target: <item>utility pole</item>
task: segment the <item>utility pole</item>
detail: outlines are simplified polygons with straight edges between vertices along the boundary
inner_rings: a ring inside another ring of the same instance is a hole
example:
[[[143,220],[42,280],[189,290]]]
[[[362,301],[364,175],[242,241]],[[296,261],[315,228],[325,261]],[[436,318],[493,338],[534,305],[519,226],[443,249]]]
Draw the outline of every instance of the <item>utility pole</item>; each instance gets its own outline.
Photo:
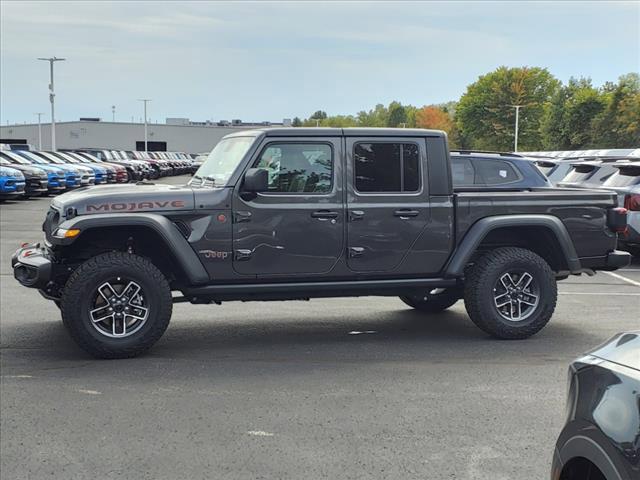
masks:
[[[42,112],[38,112],[33,115],[37,115],[38,119],[38,149],[42,151],[42,138],[41,121],[41,117],[43,114]]]
[[[112,110],[112,122],[115,122],[115,116],[116,106],[114,105],[113,104],[111,108]]]
[[[150,99],[141,99],[137,100],[143,102],[144,106],[144,146],[145,146],[144,150],[148,152],[147,143],[148,145],[147,124],[147,103],[152,100]]]
[[[49,57],[51,58],[38,58],[38,60],[44,61],[48,61],[50,64],[50,74],[49,95],[51,106],[51,150],[56,151],[55,127],[55,103],[54,80],[54,62],[59,61],[65,61],[65,58]]]
[[[518,144],[519,122],[519,112],[520,108],[524,107],[526,105],[512,105],[510,106],[516,109],[515,124],[514,145],[514,153],[517,153],[518,149]]]

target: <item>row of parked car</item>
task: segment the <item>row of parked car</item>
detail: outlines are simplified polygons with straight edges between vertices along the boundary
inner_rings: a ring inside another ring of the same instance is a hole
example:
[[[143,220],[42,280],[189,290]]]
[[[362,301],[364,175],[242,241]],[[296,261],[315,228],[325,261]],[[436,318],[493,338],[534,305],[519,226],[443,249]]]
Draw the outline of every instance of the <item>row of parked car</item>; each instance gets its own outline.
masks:
[[[588,189],[606,189],[617,193],[619,206],[627,209],[628,228],[619,237],[620,246],[640,257],[640,155],[640,150],[626,156],[612,155],[606,152],[599,152],[602,156],[584,155],[575,157],[565,156],[554,158],[524,154],[464,151],[451,152],[452,177],[455,188],[459,191],[487,188],[509,190],[558,187]]]
[[[547,177],[554,186],[568,188],[604,189],[613,191],[617,194],[619,207],[627,208],[628,229],[619,236],[619,244],[630,251],[636,256],[640,256],[640,156],[612,156],[591,156],[555,158],[541,158],[532,160],[536,165]]]
[[[181,152],[151,152],[93,149],[69,151],[39,151],[5,148],[0,151],[0,200],[57,193],[83,186],[111,183],[127,183],[173,175],[192,173],[197,169],[197,165],[189,155]]]

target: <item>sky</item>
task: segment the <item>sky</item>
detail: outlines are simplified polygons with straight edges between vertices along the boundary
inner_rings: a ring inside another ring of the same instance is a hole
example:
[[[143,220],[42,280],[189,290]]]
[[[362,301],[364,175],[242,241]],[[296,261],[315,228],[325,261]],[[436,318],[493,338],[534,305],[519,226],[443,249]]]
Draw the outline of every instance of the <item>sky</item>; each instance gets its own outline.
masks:
[[[37,2],[0,0],[0,123],[35,123],[35,112],[44,112],[43,121],[50,121],[48,64],[35,58],[56,56],[68,59],[55,65],[56,119],[63,122],[89,116],[112,120],[112,105],[116,105],[116,121],[140,121],[143,115],[140,98],[149,98],[148,115],[152,122],[164,123],[166,117],[186,117],[196,121],[214,120],[275,121],[298,116],[304,119],[320,108],[330,114],[354,114],[394,100],[419,106],[457,100],[478,77],[500,66],[543,66],[564,83],[571,77],[590,77],[596,86],[617,79],[621,74],[640,71],[640,2],[465,2],[461,1],[439,2],[234,2],[108,1]]]

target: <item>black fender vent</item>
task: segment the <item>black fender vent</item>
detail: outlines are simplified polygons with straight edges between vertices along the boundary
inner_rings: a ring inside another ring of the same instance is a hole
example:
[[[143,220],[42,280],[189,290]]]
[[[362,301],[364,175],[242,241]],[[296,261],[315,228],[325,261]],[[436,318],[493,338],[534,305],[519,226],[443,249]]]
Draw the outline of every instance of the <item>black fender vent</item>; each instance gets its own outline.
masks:
[[[183,221],[182,220],[178,220],[173,222],[174,224],[183,236],[184,238],[188,239],[192,231],[190,227]]]

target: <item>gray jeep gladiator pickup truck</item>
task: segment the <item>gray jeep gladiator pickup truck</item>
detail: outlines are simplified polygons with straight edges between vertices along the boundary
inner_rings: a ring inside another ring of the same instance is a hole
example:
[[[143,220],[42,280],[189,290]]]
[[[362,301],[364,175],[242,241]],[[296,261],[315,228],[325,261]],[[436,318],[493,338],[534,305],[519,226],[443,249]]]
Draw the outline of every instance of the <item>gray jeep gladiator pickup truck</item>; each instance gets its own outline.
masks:
[[[219,143],[186,186],[145,184],[86,187],[55,198],[44,222],[45,244],[25,245],[12,256],[14,275],[21,284],[37,289],[60,307],[64,324],[76,342],[93,356],[108,358],[132,357],[151,347],[168,327],[173,302],[212,303],[235,300],[287,300],[345,296],[398,296],[408,305],[427,314],[444,310],[463,297],[470,319],[486,333],[501,339],[523,339],[536,333],[549,321],[557,301],[557,281],[571,275],[613,269],[629,264],[629,254],[616,250],[616,234],[626,228],[626,211],[618,207],[615,194],[599,191],[546,188],[453,190],[447,139],[444,132],[414,129],[273,128],[229,134]]]

